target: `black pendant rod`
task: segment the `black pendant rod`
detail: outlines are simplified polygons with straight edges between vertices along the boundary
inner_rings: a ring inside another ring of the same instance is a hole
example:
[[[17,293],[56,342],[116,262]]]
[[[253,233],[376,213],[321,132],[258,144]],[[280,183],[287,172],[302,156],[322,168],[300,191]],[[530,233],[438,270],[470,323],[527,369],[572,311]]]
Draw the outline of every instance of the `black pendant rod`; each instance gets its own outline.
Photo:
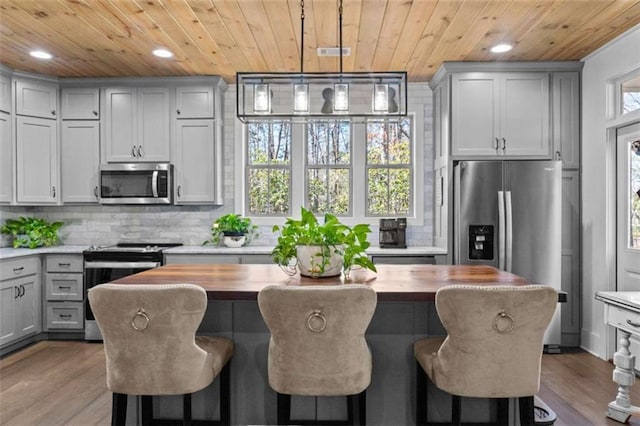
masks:
[[[301,0],[300,4],[301,8],[301,44],[300,65],[300,73],[303,73],[304,50],[304,21],[305,17],[304,10],[304,0]]]
[[[340,73],[344,72],[343,71],[343,45],[342,30],[343,8],[343,0],[339,0],[339,38],[340,60]]]

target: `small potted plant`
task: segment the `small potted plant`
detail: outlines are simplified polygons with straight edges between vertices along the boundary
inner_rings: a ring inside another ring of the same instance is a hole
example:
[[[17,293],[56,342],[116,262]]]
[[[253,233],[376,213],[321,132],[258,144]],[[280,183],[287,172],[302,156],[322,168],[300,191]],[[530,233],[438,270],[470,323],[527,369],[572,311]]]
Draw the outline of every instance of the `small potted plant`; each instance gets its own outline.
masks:
[[[0,230],[1,234],[8,234],[13,236],[13,248],[35,248],[45,246],[53,246],[57,244],[59,239],[58,234],[59,228],[63,226],[63,222],[56,222],[50,223],[43,219],[35,217],[20,217],[17,219],[7,219]]]
[[[335,276],[340,275],[342,271],[348,280],[351,268],[356,265],[373,271],[377,270],[366,254],[366,250],[370,245],[366,238],[371,231],[368,224],[360,224],[350,227],[340,222],[336,216],[329,214],[325,214],[324,223],[320,224],[312,212],[302,207],[300,221],[289,217],[283,226],[273,226],[273,232],[280,232],[277,243],[272,252],[272,256],[275,262],[291,275],[295,274],[298,269],[301,275],[317,278]]]
[[[223,243],[225,246],[235,248],[248,244],[251,240],[257,236],[257,226],[252,224],[250,219],[234,213],[229,213],[220,217],[213,222],[211,229],[211,238],[203,242],[203,245],[211,244],[216,245]]]

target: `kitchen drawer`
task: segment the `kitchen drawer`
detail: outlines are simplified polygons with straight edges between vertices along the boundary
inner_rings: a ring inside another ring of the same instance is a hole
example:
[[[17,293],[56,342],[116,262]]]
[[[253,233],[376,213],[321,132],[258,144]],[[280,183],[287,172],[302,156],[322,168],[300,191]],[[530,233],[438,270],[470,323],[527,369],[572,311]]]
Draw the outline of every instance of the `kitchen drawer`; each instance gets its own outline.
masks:
[[[607,323],[613,326],[627,331],[636,335],[640,335],[640,312],[635,312],[611,305],[607,305],[608,310],[607,315]]]
[[[83,258],[79,255],[75,256],[71,255],[50,255],[46,257],[46,272],[60,272],[64,273],[73,272],[83,272]]]
[[[24,258],[2,261],[0,268],[0,281],[36,274],[40,271],[40,261],[39,257],[27,257],[29,258]]]
[[[46,321],[46,326],[47,330],[54,329],[83,329],[83,302],[52,302],[47,304]]]
[[[64,274],[56,274],[48,273],[46,276],[46,300],[58,300],[81,301],[83,300],[83,275],[78,273]]]

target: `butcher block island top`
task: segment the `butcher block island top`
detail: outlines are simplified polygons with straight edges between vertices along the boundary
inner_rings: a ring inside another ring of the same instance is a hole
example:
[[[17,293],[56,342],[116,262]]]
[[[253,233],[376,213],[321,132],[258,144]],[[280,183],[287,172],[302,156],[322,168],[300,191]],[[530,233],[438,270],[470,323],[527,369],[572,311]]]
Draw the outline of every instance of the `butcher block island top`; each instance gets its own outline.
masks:
[[[181,283],[189,283],[201,286],[206,290],[209,300],[256,300],[258,292],[268,285],[282,285],[299,286],[349,284],[353,283],[370,285],[377,293],[379,301],[433,301],[437,290],[441,287],[454,284],[489,285],[512,285],[519,286],[532,284],[524,278],[489,266],[451,265],[377,265],[377,273],[364,269],[352,270],[348,281],[341,277],[313,279],[297,275],[289,276],[277,265],[251,264],[170,264],[118,279],[113,283],[122,284],[147,284],[151,285]]]

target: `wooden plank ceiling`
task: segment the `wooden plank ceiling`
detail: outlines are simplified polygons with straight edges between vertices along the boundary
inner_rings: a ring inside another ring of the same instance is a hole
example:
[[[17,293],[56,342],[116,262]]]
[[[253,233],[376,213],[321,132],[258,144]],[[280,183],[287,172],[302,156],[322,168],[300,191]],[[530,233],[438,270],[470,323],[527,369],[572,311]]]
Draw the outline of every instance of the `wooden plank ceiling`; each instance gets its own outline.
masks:
[[[0,62],[14,69],[62,77],[220,75],[232,84],[238,71],[300,72],[301,25],[299,0],[0,0]],[[640,23],[640,0],[462,0],[343,0],[343,47],[351,47],[351,55],[343,57],[343,71],[408,71],[410,81],[429,81],[443,61],[579,60],[630,28]],[[339,71],[339,58],[317,56],[316,47],[338,47],[338,0],[305,0],[304,71]],[[508,53],[492,54],[488,48],[500,42],[510,42],[516,47]],[[36,60],[27,53],[33,49],[43,49],[55,55],[51,61]],[[151,50],[164,46],[175,53],[174,58],[162,59],[151,56]]]

